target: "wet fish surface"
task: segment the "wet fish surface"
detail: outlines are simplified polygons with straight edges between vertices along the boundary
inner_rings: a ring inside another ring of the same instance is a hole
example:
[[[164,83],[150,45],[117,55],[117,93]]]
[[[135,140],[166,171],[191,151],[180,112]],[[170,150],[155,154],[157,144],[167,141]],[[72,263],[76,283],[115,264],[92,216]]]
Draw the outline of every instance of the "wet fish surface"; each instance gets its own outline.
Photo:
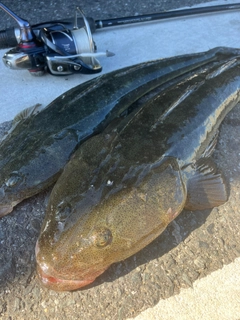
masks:
[[[177,217],[184,208],[191,210],[212,208],[225,203],[229,197],[223,177],[218,171],[211,157],[217,140],[218,129],[225,116],[240,101],[240,58],[236,57],[221,65],[212,68],[203,73],[185,79],[154,96],[139,108],[122,120],[116,119],[101,133],[85,141],[69,161],[51,193],[43,225],[36,247],[37,270],[40,279],[45,286],[54,290],[73,290],[87,285],[92,282],[113,263],[127,258],[143,248],[161,234],[170,222]]]
[[[143,95],[157,87],[161,86],[164,91],[167,86],[190,73],[195,74],[204,72],[205,68],[209,68],[216,64],[221,64],[225,61],[240,54],[238,49],[220,47],[201,53],[176,57],[143,63],[112,72],[89,81],[70,90],[55,100],[47,107],[38,113],[34,108],[20,114],[15,120],[14,127],[0,144],[0,217],[12,211],[13,207],[23,200],[34,195],[55,183],[71,155],[82,142],[94,134],[104,129],[114,118],[126,116],[132,109],[133,103]]]

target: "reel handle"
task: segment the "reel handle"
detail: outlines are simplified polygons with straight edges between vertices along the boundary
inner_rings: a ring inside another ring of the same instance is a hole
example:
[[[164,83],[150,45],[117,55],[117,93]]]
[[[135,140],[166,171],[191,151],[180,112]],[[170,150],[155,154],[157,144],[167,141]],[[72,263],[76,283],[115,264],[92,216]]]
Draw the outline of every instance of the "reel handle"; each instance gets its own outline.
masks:
[[[26,43],[31,42],[33,41],[35,37],[32,31],[32,29],[28,21],[23,19],[18,16],[12,11],[7,7],[4,4],[0,3],[0,8],[2,9],[8,14],[18,23],[20,30],[20,38],[22,43]]]

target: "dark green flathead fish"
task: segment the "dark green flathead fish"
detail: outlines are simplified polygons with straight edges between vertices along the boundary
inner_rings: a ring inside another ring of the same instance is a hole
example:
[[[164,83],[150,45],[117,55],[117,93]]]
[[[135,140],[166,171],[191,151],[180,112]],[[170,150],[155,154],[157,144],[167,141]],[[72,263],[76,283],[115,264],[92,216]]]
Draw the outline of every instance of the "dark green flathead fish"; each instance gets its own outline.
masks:
[[[44,285],[51,289],[60,291],[77,289],[90,283],[113,263],[127,258],[143,248],[161,234],[170,222],[177,217],[184,208],[190,210],[211,208],[225,203],[228,197],[224,181],[211,158],[217,138],[217,131],[224,117],[240,101],[240,58],[238,57],[215,69],[189,78],[153,97],[137,110],[122,121],[118,120],[112,123],[101,133],[84,142],[68,163],[54,187],[50,197],[45,218],[36,248],[37,269],[39,277]]]
[[[95,133],[99,132],[115,118],[120,116],[124,116],[132,110],[132,104],[139,98],[156,87],[162,86],[162,90],[167,88],[169,82],[173,82],[189,73],[196,74],[201,73],[216,64],[221,64],[232,57],[239,55],[239,49],[223,48],[217,48],[207,52],[191,55],[187,55],[143,63],[112,72],[89,81],[72,89],[55,100],[46,108],[37,114],[33,110],[29,110],[17,117],[15,126],[0,144],[0,217],[12,211],[13,207],[24,199],[36,194],[52,184],[57,180],[63,168],[76,148],[85,140]]]

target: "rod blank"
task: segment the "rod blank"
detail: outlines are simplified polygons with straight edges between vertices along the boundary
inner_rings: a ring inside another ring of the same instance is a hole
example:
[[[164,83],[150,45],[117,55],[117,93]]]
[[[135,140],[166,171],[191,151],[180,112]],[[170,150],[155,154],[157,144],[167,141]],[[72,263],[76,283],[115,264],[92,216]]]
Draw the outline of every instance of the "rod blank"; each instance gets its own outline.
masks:
[[[136,16],[132,16],[117,18],[102,20],[96,20],[95,23],[96,29],[115,26],[130,24],[158,20],[168,19],[180,17],[184,16],[188,16],[201,14],[214,13],[226,11],[240,10],[240,2],[235,4],[221,5],[214,6],[210,6],[195,8],[176,10],[169,11],[165,11],[158,13],[149,14]]]

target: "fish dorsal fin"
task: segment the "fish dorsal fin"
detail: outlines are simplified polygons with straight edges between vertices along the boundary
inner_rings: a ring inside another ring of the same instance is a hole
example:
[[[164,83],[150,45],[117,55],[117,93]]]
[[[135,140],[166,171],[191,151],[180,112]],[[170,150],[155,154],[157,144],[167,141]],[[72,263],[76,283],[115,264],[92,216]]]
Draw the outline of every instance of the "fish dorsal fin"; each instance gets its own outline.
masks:
[[[202,210],[211,208],[216,207],[226,202],[228,198],[226,187],[223,176],[217,172],[215,164],[211,158],[201,158],[194,165],[192,174],[189,179],[187,185],[187,198],[185,206],[185,209],[190,210]]]
[[[42,110],[42,105],[40,104],[36,104],[23,110],[16,115],[13,120],[13,125],[15,126],[20,122],[31,116],[32,116],[38,113]]]

